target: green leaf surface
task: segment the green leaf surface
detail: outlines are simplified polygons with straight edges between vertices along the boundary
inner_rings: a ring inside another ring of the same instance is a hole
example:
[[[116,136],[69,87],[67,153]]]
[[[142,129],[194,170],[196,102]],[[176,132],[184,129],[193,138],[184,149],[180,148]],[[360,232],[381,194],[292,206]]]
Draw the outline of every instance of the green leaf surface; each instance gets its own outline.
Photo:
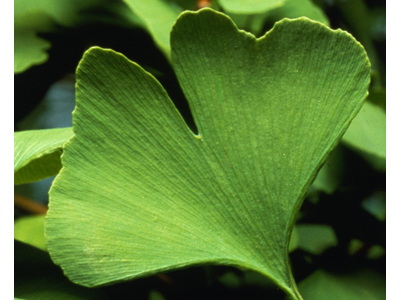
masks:
[[[18,28],[14,30],[14,73],[19,73],[23,72],[32,66],[43,63],[48,60],[48,55],[46,51],[50,48],[51,44],[47,41],[37,36],[34,31],[30,30],[22,30]]]
[[[172,27],[182,10],[178,6],[173,3],[169,3],[162,0],[149,0],[145,1],[139,0],[123,0],[132,10],[137,17],[144,23],[146,28],[152,36],[157,46],[161,49],[168,59],[170,59],[171,53],[170,42],[169,38]]]
[[[100,290],[93,289],[89,289],[72,283],[62,274],[62,270],[58,267],[54,265],[49,256],[48,253],[26,244],[18,241],[14,241],[14,296],[20,298],[30,300],[89,300],[93,299],[100,300],[107,299]]]
[[[274,22],[278,21],[283,18],[293,18],[306,17],[313,20],[320,22],[329,27],[329,20],[321,8],[314,4],[312,0],[286,0],[282,6],[275,9],[270,12],[270,21]]]
[[[368,269],[364,269],[353,273],[345,274],[332,274],[322,270],[318,270],[304,280],[299,285],[299,289],[301,293],[306,300],[377,300],[382,300],[386,299],[385,284],[385,278],[382,276]]]
[[[363,106],[356,118],[352,121],[351,125],[343,137],[342,141],[347,145],[357,150],[377,157],[382,159],[386,159],[386,112],[380,107],[367,101]]]
[[[107,1],[103,0],[14,0],[14,73],[20,73],[35,65],[43,63],[48,59],[47,51],[51,46],[50,42],[38,37],[38,33],[54,31],[57,25],[66,26],[71,26],[77,23],[80,17],[79,13],[92,6],[97,6]]]
[[[291,252],[297,249],[299,244],[299,235],[296,226],[295,226],[292,231],[291,237],[289,245],[289,247],[288,251]]]
[[[239,29],[243,29],[252,33],[257,36],[259,36],[266,22],[269,24],[273,24],[278,21],[284,18],[293,18],[306,17],[313,20],[318,21],[328,26],[329,26],[329,21],[322,10],[310,0],[285,0],[281,6],[263,13],[253,14],[228,13],[228,14],[236,24]]]
[[[287,254],[290,236],[298,210],[317,172],[360,108],[367,94],[370,66],[364,50],[348,33],[333,30],[304,18],[296,20],[283,20],[262,38],[257,39],[252,35],[239,30],[227,16],[204,8],[196,13],[186,11],[178,19],[171,36],[173,66],[190,105],[199,132],[196,136],[187,126],[162,87],[149,73],[114,51],[94,48],[85,53],[77,71],[77,105],[73,117],[75,136],[66,144],[62,159],[63,167],[50,192],[50,207],[45,225],[47,246],[53,259],[72,281],[88,286],[107,284],[198,264],[223,264],[247,268],[263,273],[295,299],[300,299],[291,273]]]
[[[314,182],[313,181],[313,186],[318,190],[322,191],[327,194],[331,194],[338,188],[342,181],[343,175],[345,168],[343,160],[344,160],[342,153],[342,149],[339,144],[331,153],[328,159],[319,172]]]
[[[245,1],[239,0],[219,0],[219,4],[229,13],[244,14],[255,14],[264,13],[270,10],[278,7],[284,4],[285,0],[249,0]]]
[[[308,252],[316,255],[320,254],[329,248],[337,245],[338,241],[335,233],[332,227],[328,225],[316,224],[296,224],[296,229],[298,236],[298,243],[297,247]]]
[[[376,89],[371,89],[368,96],[367,100],[372,103],[380,107],[385,110],[386,110],[386,89],[384,88],[380,88]]]
[[[61,163],[60,158],[62,146],[66,143],[73,134],[72,128],[56,128],[58,129],[36,130],[17,132],[14,133],[14,184],[22,184],[37,181],[57,174],[61,168]]]
[[[238,28],[246,31],[250,32],[256,36],[258,36],[262,33],[263,26],[269,15],[268,11],[267,13],[259,14],[237,14],[229,13],[229,16],[234,22]]]
[[[35,247],[42,250],[47,251],[45,243],[44,232],[44,221],[45,215],[36,215],[34,216],[30,216],[18,218],[14,223],[14,239],[25,243]]]
[[[386,193],[381,191],[377,191],[365,199],[363,201],[361,204],[363,208],[377,218],[378,220],[383,221],[386,219]]]

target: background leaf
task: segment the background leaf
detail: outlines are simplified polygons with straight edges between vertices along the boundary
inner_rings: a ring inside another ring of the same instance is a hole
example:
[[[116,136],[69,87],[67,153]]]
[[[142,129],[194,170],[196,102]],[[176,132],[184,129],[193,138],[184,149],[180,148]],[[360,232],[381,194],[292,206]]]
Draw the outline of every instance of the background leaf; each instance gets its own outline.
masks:
[[[331,25],[330,24],[329,20],[325,14],[324,14],[323,10],[316,5],[310,0],[285,0],[282,6],[270,11],[270,16],[269,20],[272,24],[276,22],[283,18],[293,18],[306,17],[313,20],[320,22],[327,26]]]
[[[386,299],[385,290],[385,279],[378,274],[367,269],[361,271],[345,274],[332,274],[322,270],[318,270],[299,284],[299,288],[305,300],[334,300],[338,299],[345,300],[382,300]]]
[[[64,276],[59,268],[52,263],[48,253],[18,241],[14,241],[14,296],[19,298],[31,300],[52,300],[57,299],[64,300],[82,300],[98,299],[100,300],[107,299],[100,290],[90,289],[79,286],[72,283]]]
[[[47,250],[45,243],[44,230],[44,221],[45,215],[36,215],[30,216],[20,218],[14,222],[14,239],[25,243],[45,251]]]
[[[219,0],[219,3],[227,12],[239,14],[255,14],[264,13],[274,8],[281,6],[286,0],[249,0],[245,1],[235,0]]]
[[[14,184],[21,184],[40,180],[57,174],[61,168],[61,163],[60,158],[62,146],[67,142],[69,138],[73,135],[72,128],[57,128],[59,129],[38,130],[34,130],[14,133]]]
[[[318,190],[322,191],[328,194],[332,194],[340,185],[342,181],[345,168],[343,160],[344,160],[343,154],[343,150],[339,144],[332,152],[327,160],[319,172],[314,182],[313,181],[313,186]]]
[[[331,247],[336,246],[338,242],[334,230],[330,226],[321,224],[297,224],[296,229],[298,237],[298,243],[297,247],[308,252],[316,255],[320,254],[327,249]]]
[[[144,23],[146,28],[152,36],[155,42],[164,53],[169,60],[171,51],[169,39],[171,29],[177,18],[182,10],[180,7],[171,2],[169,3],[162,0],[150,0],[146,1],[138,0],[124,0],[124,1],[140,19]]]
[[[24,71],[33,65],[40,64],[46,61],[48,57],[46,50],[50,49],[51,44],[47,41],[37,36],[34,31],[30,30],[21,30],[17,28],[14,32],[14,73],[20,73]]]
[[[191,106],[199,133],[195,136],[185,124],[159,83],[141,68],[115,52],[95,48],[86,53],[77,72],[77,106],[74,116],[74,138],[67,144],[63,158],[63,169],[52,187],[46,230],[48,247],[54,261],[62,267],[71,280],[90,286],[131,279],[195,264],[212,263],[246,267],[263,273],[296,299],[300,299],[290,273],[287,251],[295,215],[319,168],[361,106],[369,84],[369,63],[362,48],[347,33],[331,30],[321,24],[305,19],[281,21],[262,39],[257,40],[250,34],[239,31],[225,15],[205,9],[196,13],[184,12],[174,27],[171,39],[175,69]],[[322,69],[320,60],[327,62]]]
[[[384,167],[386,156],[386,112],[380,107],[367,101],[363,104],[363,107],[357,116],[353,121],[351,125],[343,137],[342,140],[345,144],[363,153],[372,160],[374,159],[378,160],[377,165],[381,162]]]

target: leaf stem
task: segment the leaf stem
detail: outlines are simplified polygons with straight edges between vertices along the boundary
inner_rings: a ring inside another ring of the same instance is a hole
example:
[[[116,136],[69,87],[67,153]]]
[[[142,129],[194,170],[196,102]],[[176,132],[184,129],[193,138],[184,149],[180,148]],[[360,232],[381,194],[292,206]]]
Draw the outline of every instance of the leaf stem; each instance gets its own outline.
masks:
[[[48,209],[47,206],[38,203],[30,199],[17,194],[14,194],[14,205],[30,213],[35,214],[46,214]]]

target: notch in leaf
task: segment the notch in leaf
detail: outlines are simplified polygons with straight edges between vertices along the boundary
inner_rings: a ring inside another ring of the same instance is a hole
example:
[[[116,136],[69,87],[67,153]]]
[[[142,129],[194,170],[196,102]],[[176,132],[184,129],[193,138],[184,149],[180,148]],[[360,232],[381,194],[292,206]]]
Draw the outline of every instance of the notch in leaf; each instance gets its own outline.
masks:
[[[179,81],[190,104],[199,133],[195,135],[187,126],[160,84],[139,66],[115,51],[93,48],[85,54],[77,70],[77,104],[73,119],[75,136],[66,144],[62,159],[63,167],[50,192],[50,205],[46,225],[47,246],[53,259],[72,281],[87,286],[98,286],[198,264],[223,264],[248,268],[260,272],[271,279],[294,299],[301,299],[291,273],[288,257],[288,246],[296,214],[317,172],[360,109],[367,94],[370,77],[370,65],[364,49],[347,33],[340,30],[333,31],[321,24],[305,18],[279,21],[266,35],[259,39],[237,28],[227,16],[209,9],[180,14],[171,34],[172,59]]]

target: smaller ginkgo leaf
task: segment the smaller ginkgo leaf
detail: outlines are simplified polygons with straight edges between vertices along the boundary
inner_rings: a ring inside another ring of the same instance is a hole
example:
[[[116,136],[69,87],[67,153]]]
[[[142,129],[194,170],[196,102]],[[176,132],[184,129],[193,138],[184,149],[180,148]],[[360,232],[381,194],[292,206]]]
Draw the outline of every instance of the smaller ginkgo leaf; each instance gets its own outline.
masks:
[[[274,22],[278,21],[283,18],[293,18],[306,17],[313,20],[317,21],[329,26],[329,20],[321,8],[314,4],[312,0],[286,0],[283,5],[275,9],[270,12],[270,20]]]
[[[14,222],[14,239],[25,243],[45,251],[47,250],[46,248],[44,234],[44,221],[45,215],[35,215],[33,216],[27,216],[19,218]]]
[[[171,29],[180,12],[182,11],[178,6],[163,0],[149,0],[145,1],[139,0],[123,0],[134,13],[144,24],[144,28],[147,29],[152,36],[157,46],[161,49],[169,60],[171,57],[171,51],[169,38]]]
[[[299,248],[313,254],[318,255],[324,251],[329,248],[337,245],[338,241],[335,232],[331,226],[322,224],[297,224],[296,228],[298,236],[298,248]]]
[[[73,134],[72,128],[56,128],[58,129],[35,130],[16,132],[14,134],[14,184],[22,184],[37,181],[57,174],[61,168],[61,162],[60,158],[62,146],[66,143]]]
[[[199,133],[193,135],[165,91],[155,78],[122,55],[110,50],[94,48],[87,51],[77,69],[76,109],[73,116],[74,137],[66,144],[62,158],[63,167],[51,188],[49,209],[45,224],[47,247],[55,263],[60,265],[71,280],[82,285],[95,286],[146,276],[159,272],[201,264],[223,264],[255,270],[268,277],[294,299],[301,299],[291,273],[288,257],[289,243],[297,212],[318,171],[361,107],[367,94],[370,76],[370,66],[365,51],[347,32],[331,30],[322,24],[303,18],[278,22],[272,30],[259,39],[237,28],[227,16],[209,9],[196,12],[185,12],[180,15],[171,33],[172,61],[181,86],[189,102]]]
[[[379,274],[367,269],[366,269],[351,273],[335,274],[329,273],[323,270],[318,270],[304,280],[299,285],[299,289],[306,300],[378,300],[382,300],[386,299],[385,284],[385,278]]]
[[[347,145],[359,151],[376,156],[382,159],[386,159],[386,113],[381,107],[370,102],[366,101],[358,114],[343,137],[342,141]]]
[[[51,44],[47,41],[37,36],[33,30],[18,30],[18,27],[14,32],[14,73],[19,73],[23,72],[32,66],[43,63],[48,59],[48,55],[46,51],[50,48]]]
[[[339,186],[342,181],[344,171],[343,152],[342,148],[339,144],[331,153],[328,159],[320,170],[313,184],[316,189],[328,194],[332,194]]]
[[[255,14],[264,13],[272,9],[282,6],[285,0],[249,0],[245,1],[237,0],[219,0],[219,3],[227,12],[241,14]]]

